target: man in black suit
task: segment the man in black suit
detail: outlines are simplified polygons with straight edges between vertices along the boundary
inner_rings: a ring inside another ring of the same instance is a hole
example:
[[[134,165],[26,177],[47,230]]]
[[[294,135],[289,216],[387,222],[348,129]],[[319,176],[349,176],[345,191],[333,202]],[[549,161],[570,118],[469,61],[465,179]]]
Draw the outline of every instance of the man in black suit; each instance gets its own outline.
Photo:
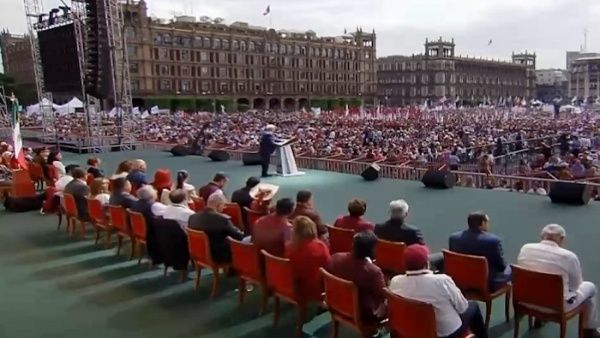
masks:
[[[262,177],[267,177],[271,176],[268,172],[270,161],[271,156],[277,148],[280,141],[274,134],[276,127],[270,124],[266,126],[264,131],[261,136],[259,148],[259,154],[261,158],[261,165],[262,169],[261,174]]]
[[[231,203],[236,203],[240,206],[242,213],[243,222],[247,225],[247,216],[245,208],[251,208],[251,206],[253,199],[250,194],[251,189],[260,183],[259,179],[255,177],[251,177],[247,179],[245,187],[244,187],[233,192],[231,199]]]
[[[426,245],[420,229],[405,223],[408,213],[409,207],[405,200],[397,200],[390,203],[390,219],[381,224],[377,224],[374,231],[375,235],[380,239],[381,239],[393,242],[402,242],[409,246],[415,244]]]
[[[121,206],[126,209],[132,207],[133,203],[137,201],[137,198],[130,194],[132,188],[131,184],[128,179],[124,177],[120,177],[112,181],[113,185],[113,191],[109,199],[109,205],[117,206]]]
[[[153,265],[155,265],[163,263],[163,258],[158,243],[155,227],[156,215],[153,213],[165,207],[160,203],[156,203],[157,193],[153,187],[149,185],[146,185],[137,190],[138,200],[134,202],[130,208],[132,211],[140,213],[143,215],[146,222],[147,230],[146,235],[147,249],[148,253],[151,258]]]
[[[86,183],[86,173],[84,169],[80,167],[76,167],[71,171],[71,175],[74,179],[65,186],[64,193],[73,195],[77,207],[78,217],[83,220],[90,220],[88,210],[86,197],[88,197],[90,193],[90,189]]]
[[[415,244],[425,245],[425,243],[421,230],[413,226],[406,223],[406,219],[408,216],[409,206],[406,201],[401,199],[390,202],[390,219],[382,224],[377,224],[374,231],[375,235],[380,239],[392,242],[402,242],[409,246]],[[437,271],[443,271],[443,256],[441,252],[429,254],[429,259],[432,270]]]
[[[199,213],[190,216],[188,226],[190,229],[204,231],[207,235],[210,243],[210,247],[213,260],[217,263],[231,263],[231,252],[227,237],[239,240],[244,239],[244,233],[239,229],[233,225],[229,216],[221,213],[227,201],[223,194],[219,193],[214,193],[208,199],[206,208]]]

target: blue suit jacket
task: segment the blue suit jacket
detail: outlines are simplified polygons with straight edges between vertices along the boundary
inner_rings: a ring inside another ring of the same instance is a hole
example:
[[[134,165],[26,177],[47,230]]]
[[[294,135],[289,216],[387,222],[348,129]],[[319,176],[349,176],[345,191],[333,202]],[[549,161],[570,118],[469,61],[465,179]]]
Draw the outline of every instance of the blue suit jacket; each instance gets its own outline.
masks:
[[[276,150],[277,146],[276,142],[280,142],[280,140],[275,137],[272,133],[268,132],[264,132],[261,136],[259,151],[260,154],[270,155],[271,154]]]
[[[449,250],[455,252],[465,254],[486,257],[488,264],[490,282],[503,282],[508,276],[503,275],[506,268],[506,263],[503,256],[503,251],[500,238],[496,235],[485,232],[467,229],[463,231],[452,234],[449,239]]]

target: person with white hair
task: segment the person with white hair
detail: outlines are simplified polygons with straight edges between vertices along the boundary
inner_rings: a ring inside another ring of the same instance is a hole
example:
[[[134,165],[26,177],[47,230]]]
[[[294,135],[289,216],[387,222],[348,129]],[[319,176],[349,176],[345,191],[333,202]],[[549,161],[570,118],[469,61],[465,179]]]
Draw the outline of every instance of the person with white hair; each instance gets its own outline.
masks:
[[[425,244],[422,233],[418,228],[408,224],[406,222],[409,212],[409,205],[404,199],[398,199],[390,202],[389,206],[390,218],[385,222],[376,225],[374,232],[377,237],[381,239],[393,242],[403,242],[408,246],[414,244]]]
[[[133,192],[145,185],[149,184],[146,175],[147,165],[145,161],[141,159],[137,159],[133,161],[133,170],[128,174],[127,178],[131,183]]]
[[[581,266],[580,262],[576,254],[564,248],[566,233],[565,229],[561,226],[557,224],[548,224],[541,230],[541,241],[537,243],[530,243],[523,246],[518,256],[517,265],[525,268],[547,273],[557,274],[562,276],[564,288],[565,307],[565,311],[569,311],[584,303],[588,305],[584,320],[584,337],[588,338],[593,337],[600,337],[600,333],[597,328],[596,286],[592,283],[587,281],[583,281]]]
[[[279,145],[279,143],[282,141],[274,135],[276,128],[273,124],[268,124],[265,128],[260,138],[259,153],[261,160],[261,177],[267,177],[271,176],[268,171],[270,164],[270,160],[271,156],[275,151]]]
[[[217,192],[210,195],[207,201],[206,208],[200,212],[190,216],[188,226],[190,229],[204,231],[207,235],[209,240],[212,257],[215,262],[220,263],[231,263],[231,253],[229,243],[226,237],[230,237],[236,240],[243,240],[244,234],[241,230],[234,226],[229,216],[222,213],[227,201],[226,197],[221,192]]]

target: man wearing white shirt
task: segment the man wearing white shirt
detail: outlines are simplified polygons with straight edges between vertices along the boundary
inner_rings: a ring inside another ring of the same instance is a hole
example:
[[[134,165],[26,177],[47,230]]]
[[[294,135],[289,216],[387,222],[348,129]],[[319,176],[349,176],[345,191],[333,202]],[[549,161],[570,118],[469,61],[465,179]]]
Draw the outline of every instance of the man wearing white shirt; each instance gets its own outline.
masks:
[[[188,207],[185,203],[186,197],[186,192],[181,189],[176,189],[170,193],[169,197],[172,202],[172,204],[165,207],[162,211],[162,217],[165,219],[176,220],[182,229],[182,230],[186,231],[188,225],[189,217],[195,213],[195,212]],[[161,213],[153,204],[152,212],[156,215]]]
[[[74,169],[80,166],[74,165],[68,165],[66,168],[66,172],[67,173],[62,176],[56,181],[54,186],[56,190],[56,192],[63,192],[65,187],[69,183],[74,179],[71,175],[73,170]]]
[[[487,338],[488,335],[481,312],[476,302],[468,302],[450,277],[444,274],[434,274],[429,268],[428,257],[429,251],[426,246],[418,244],[412,244],[405,249],[405,257],[406,275],[398,275],[392,279],[389,287],[392,292],[402,297],[430,304],[434,307],[436,321],[437,337],[452,338],[464,337],[466,331],[469,330],[479,338]]]
[[[557,224],[549,224],[542,229],[541,236],[541,242],[525,244],[520,251],[517,264],[525,268],[547,273],[557,274],[561,275],[563,279],[565,304],[565,310],[568,311],[586,302],[589,307],[585,313],[584,324],[584,335],[586,338],[595,337],[600,337],[600,333],[597,329],[596,286],[592,282],[583,281],[581,266],[578,258],[575,253],[563,248],[566,232],[564,228]]]

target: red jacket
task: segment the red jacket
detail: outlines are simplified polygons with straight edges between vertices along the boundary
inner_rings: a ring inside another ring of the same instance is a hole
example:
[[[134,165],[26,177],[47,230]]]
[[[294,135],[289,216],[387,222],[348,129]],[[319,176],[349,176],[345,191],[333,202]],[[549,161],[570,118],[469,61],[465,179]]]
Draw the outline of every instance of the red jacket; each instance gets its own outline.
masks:
[[[301,297],[308,300],[315,301],[319,301],[322,299],[321,294],[323,290],[322,279],[320,272],[320,268],[326,266],[330,258],[330,254],[327,245],[318,239],[303,242],[296,246],[292,244],[286,245],[286,257],[291,261],[295,279],[298,286]]]
[[[208,184],[204,186],[199,189],[198,196],[203,198],[205,202],[207,202],[209,197],[215,192],[222,189],[214,182],[209,182]]]
[[[334,224],[334,227],[345,229],[352,230],[356,232],[367,231],[374,231],[374,224],[366,220],[361,217],[355,217],[348,215],[344,216],[341,216],[337,218]]]
[[[285,251],[285,243],[290,240],[292,227],[287,218],[274,213],[258,219],[252,229],[252,241],[260,251],[263,249],[274,256],[284,257]]]
[[[297,203],[294,211],[290,218],[292,220],[299,216],[305,216],[311,219],[317,226],[318,234],[320,237],[324,236],[327,232],[326,225],[322,221],[320,216],[318,212],[312,207],[302,203]]]
[[[366,321],[385,318],[386,314],[386,303],[385,305],[386,295],[384,289],[386,285],[384,276],[380,268],[366,259],[357,259],[350,253],[337,253],[331,257],[327,270],[334,275],[343,279],[351,281],[357,286],[359,295],[359,306],[361,310],[362,319]]]

